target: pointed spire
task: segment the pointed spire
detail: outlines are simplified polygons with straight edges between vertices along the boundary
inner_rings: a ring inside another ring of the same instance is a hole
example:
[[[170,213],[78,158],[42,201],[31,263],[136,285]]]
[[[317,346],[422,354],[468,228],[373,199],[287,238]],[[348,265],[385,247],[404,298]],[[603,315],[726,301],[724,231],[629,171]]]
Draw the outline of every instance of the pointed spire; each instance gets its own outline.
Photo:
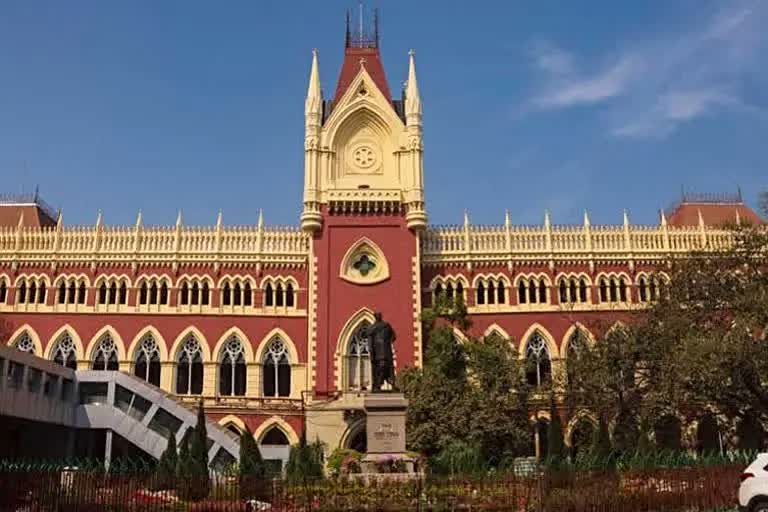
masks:
[[[583,222],[585,227],[590,227],[591,225],[591,223],[589,215],[587,210],[585,208],[583,218]]]
[[[509,228],[511,225],[511,219],[509,209],[505,210],[505,227]]]
[[[216,226],[218,228],[220,228],[222,226],[223,222],[223,215],[222,210],[219,210],[217,217]]]
[[[464,226],[467,227],[470,225],[470,222],[468,210],[465,209],[464,212]]]
[[[103,210],[99,209],[97,215],[96,226],[97,228],[101,228],[103,226],[103,222],[102,211]]]
[[[56,228],[57,230],[61,230],[63,226],[63,212],[60,208],[56,219]]]
[[[350,13],[349,9],[347,9],[346,14],[346,21],[345,42],[345,48],[349,48],[351,43],[350,17]]]
[[[176,226],[177,228],[182,226],[182,212],[179,208],[176,222]]]
[[[143,216],[141,210],[139,210],[138,213],[137,217],[136,226],[138,228],[142,226],[143,226]]]
[[[259,229],[263,228],[264,224],[263,213],[262,209],[259,209],[257,225]]]
[[[417,82],[415,66],[415,54],[414,50],[409,50],[409,67],[408,78],[406,88],[406,116],[416,114],[420,116],[422,113],[422,106]]]
[[[625,227],[628,227],[630,224],[628,215],[628,211],[625,209],[624,208],[623,215],[623,223]]]
[[[24,211],[22,210],[19,216],[19,220],[17,226],[18,230],[21,230],[24,224]]]
[[[544,225],[548,230],[551,226],[551,224],[550,213],[548,209],[545,209],[544,224]]]
[[[741,225],[741,219],[740,215],[739,210],[737,207],[735,210],[736,225],[739,226]]]
[[[702,213],[700,207],[698,210],[697,208],[698,219],[698,223],[700,227],[704,227],[705,225],[705,224]]]
[[[661,225],[666,227],[667,225],[667,219],[665,214],[663,210],[660,210],[660,221]]]
[[[305,106],[305,113],[320,113],[322,100],[322,95],[319,72],[318,50],[316,48],[312,50],[312,59],[311,68]]]

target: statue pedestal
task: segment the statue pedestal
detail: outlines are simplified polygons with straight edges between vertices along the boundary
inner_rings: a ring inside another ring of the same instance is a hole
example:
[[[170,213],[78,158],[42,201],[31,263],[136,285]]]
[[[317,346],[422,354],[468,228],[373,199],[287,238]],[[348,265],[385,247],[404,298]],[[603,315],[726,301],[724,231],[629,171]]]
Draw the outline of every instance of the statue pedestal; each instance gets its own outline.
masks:
[[[384,392],[365,395],[364,406],[366,417],[367,453],[362,462],[364,473],[376,473],[391,472],[414,473],[414,460],[406,454],[406,413],[408,402],[402,393]],[[382,471],[382,466],[388,466],[391,471]]]

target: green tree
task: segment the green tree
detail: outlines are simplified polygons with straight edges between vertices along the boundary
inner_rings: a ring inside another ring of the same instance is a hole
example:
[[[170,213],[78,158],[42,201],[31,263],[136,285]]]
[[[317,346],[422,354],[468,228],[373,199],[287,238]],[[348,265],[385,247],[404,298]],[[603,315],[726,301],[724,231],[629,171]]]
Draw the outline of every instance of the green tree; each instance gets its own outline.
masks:
[[[550,401],[550,421],[548,425],[548,433],[547,438],[548,444],[547,451],[548,456],[547,464],[554,466],[558,466],[563,462],[565,455],[565,449],[562,424],[560,416],[555,403],[554,395]]]
[[[252,433],[247,426],[245,431],[240,434],[240,453],[238,469],[239,475],[239,486],[241,499],[263,498],[266,490],[264,483],[266,472],[266,467],[259,449]]]
[[[299,443],[291,447],[289,454],[289,458],[286,468],[286,480],[292,483],[305,483],[309,481],[323,477],[323,450],[322,445],[319,440],[311,444],[306,442],[306,438],[302,435]]]
[[[167,445],[160,459],[156,468],[155,479],[155,489],[168,489],[173,487],[175,480],[179,457],[177,451],[175,436],[174,434],[170,434],[167,441]]]
[[[408,443],[409,448],[431,457],[462,444],[478,448],[485,460],[494,466],[511,457],[525,453],[530,444],[530,429],[528,421],[527,389],[522,368],[510,341],[495,335],[461,344],[454,334],[454,327],[467,331],[468,323],[463,302],[438,297],[435,306],[425,309],[422,318],[426,335],[424,365],[419,369],[407,369],[398,377],[402,389],[409,401],[407,421]]]
[[[200,500],[208,496],[210,488],[210,484],[208,468],[208,449],[207,432],[204,408],[201,400],[198,407],[197,422],[191,434],[185,436],[179,459],[179,486],[178,491],[181,498],[188,500]]]
[[[601,417],[599,421],[598,428],[595,430],[590,452],[590,456],[593,460],[600,461],[606,461],[612,454],[610,435],[607,422]]]

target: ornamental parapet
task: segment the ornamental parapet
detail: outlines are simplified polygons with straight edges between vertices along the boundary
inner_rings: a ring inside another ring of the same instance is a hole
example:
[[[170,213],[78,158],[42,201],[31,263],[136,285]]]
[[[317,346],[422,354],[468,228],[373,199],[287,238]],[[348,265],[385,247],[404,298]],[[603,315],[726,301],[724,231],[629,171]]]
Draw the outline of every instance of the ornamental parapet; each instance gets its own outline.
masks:
[[[428,227],[421,238],[422,261],[427,264],[478,262],[498,262],[562,260],[663,260],[671,255],[703,250],[718,250],[726,248],[733,242],[733,231],[701,225],[692,227],[676,227],[663,224],[657,226],[641,225],[591,225],[587,222],[584,226],[566,225],[550,225],[546,220],[543,226],[507,225],[470,225],[467,219],[464,225]]]
[[[145,227],[140,224],[129,226],[64,226],[60,223],[53,227],[36,227],[20,226],[0,229],[0,260],[31,263],[38,262],[53,263],[86,262],[135,263],[139,264],[176,262],[191,263],[243,264],[271,264],[300,265],[306,263],[309,252],[310,237],[296,227],[234,226],[171,226]]]

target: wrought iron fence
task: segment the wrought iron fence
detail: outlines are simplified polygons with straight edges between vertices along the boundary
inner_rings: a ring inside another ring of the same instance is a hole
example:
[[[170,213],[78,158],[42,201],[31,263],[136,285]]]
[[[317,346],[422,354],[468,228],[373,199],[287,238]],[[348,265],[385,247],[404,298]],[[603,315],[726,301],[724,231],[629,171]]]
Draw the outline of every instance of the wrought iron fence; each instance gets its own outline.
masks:
[[[292,511],[510,511],[524,512],[705,511],[725,510],[734,506],[742,464],[619,470],[546,470],[531,476],[493,475],[471,478],[419,477],[393,474],[388,478],[367,478],[363,475],[347,478],[289,482],[282,480],[252,480],[240,478],[236,473],[213,474],[207,482],[191,482],[187,479],[162,478],[149,470],[119,468],[108,473],[96,468],[0,466],[0,510],[37,512],[144,511],[249,511],[253,510]],[[180,497],[181,488],[208,486],[207,496],[197,501],[185,500]]]

